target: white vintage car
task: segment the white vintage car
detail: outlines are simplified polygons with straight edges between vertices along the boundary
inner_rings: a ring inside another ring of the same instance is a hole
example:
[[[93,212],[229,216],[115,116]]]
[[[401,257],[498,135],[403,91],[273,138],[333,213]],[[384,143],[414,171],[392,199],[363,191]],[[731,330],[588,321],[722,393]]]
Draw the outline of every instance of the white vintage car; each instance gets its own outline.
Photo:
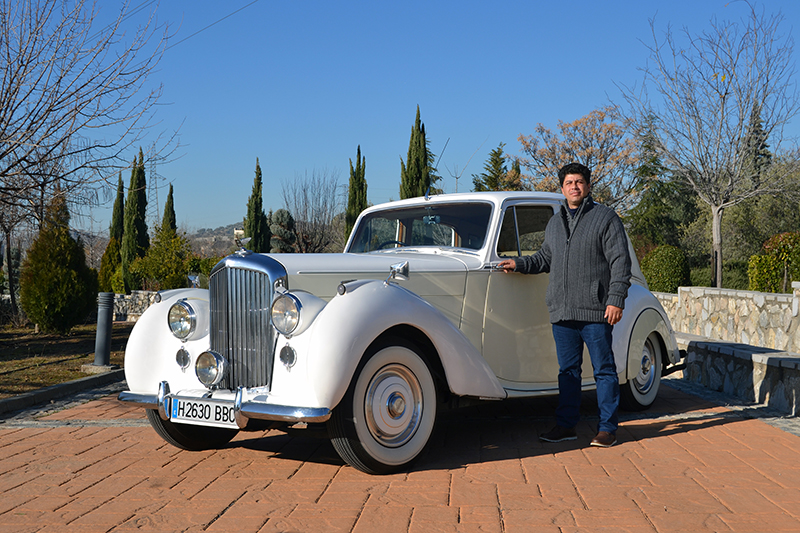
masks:
[[[169,443],[189,451],[223,446],[251,421],[326,423],[328,435],[343,460],[366,473],[387,473],[406,468],[423,450],[433,431],[437,411],[445,400],[465,398],[491,400],[557,394],[557,360],[544,297],[549,275],[506,274],[493,268],[502,258],[532,254],[541,246],[547,221],[558,209],[563,196],[549,193],[495,193],[452,194],[404,200],[368,208],[358,219],[343,254],[255,254],[242,249],[219,262],[210,274],[209,289],[182,289],[160,293],[158,302],[147,309],[136,325],[127,344],[124,367],[129,391],[120,393],[119,400],[144,407],[154,429]],[[633,277],[622,320],[613,330],[613,345],[625,409],[645,409],[654,402],[662,376],[681,358],[669,320],[656,298],[650,293],[631,250]],[[589,357],[585,357],[583,388],[594,388]]]

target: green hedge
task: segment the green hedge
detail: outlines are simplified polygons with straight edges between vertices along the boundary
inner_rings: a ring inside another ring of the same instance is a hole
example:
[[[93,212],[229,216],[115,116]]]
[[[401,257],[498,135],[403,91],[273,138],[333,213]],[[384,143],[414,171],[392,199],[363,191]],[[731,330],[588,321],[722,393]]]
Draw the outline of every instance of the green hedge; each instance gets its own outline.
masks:
[[[640,266],[651,291],[659,292],[676,293],[679,286],[687,286],[690,281],[689,265],[685,253],[677,247],[669,245],[662,245],[649,252],[643,259]]]
[[[791,291],[791,281],[800,279],[800,233],[794,232],[788,232],[773,236],[765,242],[761,254],[751,256],[748,265],[748,289],[756,291],[777,293]]]

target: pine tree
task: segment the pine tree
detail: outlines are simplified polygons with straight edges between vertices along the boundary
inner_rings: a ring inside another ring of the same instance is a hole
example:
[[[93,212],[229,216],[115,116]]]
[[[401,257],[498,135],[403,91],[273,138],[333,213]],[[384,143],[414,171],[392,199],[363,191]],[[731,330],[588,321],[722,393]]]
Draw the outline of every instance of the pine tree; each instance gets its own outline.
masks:
[[[345,216],[345,238],[349,237],[358,216],[367,206],[367,184],[365,178],[365,156],[362,160],[359,144],[357,151],[356,165],[354,169],[352,160],[350,160],[350,178],[348,190],[348,201]]]
[[[508,175],[508,171],[506,165],[506,160],[503,149],[506,144],[501,142],[498,147],[490,152],[489,157],[484,165],[484,172],[480,174],[473,174],[473,188],[475,192],[490,191],[499,191],[506,190],[506,180]]]
[[[118,180],[117,196],[113,208],[112,217],[109,232],[109,242],[101,259],[101,265],[98,278],[99,284],[99,290],[103,292],[113,292],[112,277],[119,266],[121,262],[121,245],[124,227],[124,184],[120,173]]]
[[[173,187],[171,183],[169,189],[161,224],[161,231],[170,230],[173,232],[177,232],[176,216],[174,208],[173,193]]]
[[[252,238],[246,248],[258,253],[267,253],[270,248],[271,232],[263,209],[262,190],[262,171],[257,157],[253,188],[247,204],[247,216],[244,221],[244,236]]]
[[[82,243],[72,238],[69,229],[70,216],[63,196],[57,188],[53,199],[47,208],[39,234],[28,251],[20,276],[22,306],[29,318],[45,332],[65,333],[82,320],[93,310],[97,288],[97,279],[94,273],[86,264]]]
[[[125,207],[123,239],[121,245],[121,262],[124,287],[126,292],[139,288],[138,284],[130,271],[130,266],[136,258],[144,257],[149,246],[149,238],[146,220],[146,185],[144,163],[142,150],[140,149],[138,160],[134,160],[127,201]]]
[[[415,122],[411,134],[408,153],[406,162],[401,161],[401,172],[400,195],[401,199],[423,196],[430,190],[431,194],[441,193],[440,189],[433,189],[433,185],[441,178],[435,172],[433,165],[435,157],[429,149],[424,125],[421,121],[419,106],[417,106]]]
[[[280,209],[271,215],[272,221],[271,230],[272,234],[271,243],[271,253],[292,253],[296,251],[295,244],[297,240],[297,236],[295,232],[295,224],[294,219],[289,211],[285,209]]]

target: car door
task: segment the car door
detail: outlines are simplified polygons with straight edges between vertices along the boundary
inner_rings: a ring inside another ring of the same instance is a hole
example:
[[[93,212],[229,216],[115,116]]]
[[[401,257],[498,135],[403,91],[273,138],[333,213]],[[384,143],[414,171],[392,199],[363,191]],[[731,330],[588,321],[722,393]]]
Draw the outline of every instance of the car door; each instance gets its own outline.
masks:
[[[507,383],[506,388],[525,390],[547,390],[557,388],[558,365],[550,321],[545,299],[549,274],[526,275],[514,273],[509,274],[495,271],[489,276],[484,321],[483,354],[488,363],[498,377]],[[505,209],[495,251],[498,260],[505,258],[535,254],[543,244],[546,225],[557,207],[555,204],[525,202],[508,205]]]

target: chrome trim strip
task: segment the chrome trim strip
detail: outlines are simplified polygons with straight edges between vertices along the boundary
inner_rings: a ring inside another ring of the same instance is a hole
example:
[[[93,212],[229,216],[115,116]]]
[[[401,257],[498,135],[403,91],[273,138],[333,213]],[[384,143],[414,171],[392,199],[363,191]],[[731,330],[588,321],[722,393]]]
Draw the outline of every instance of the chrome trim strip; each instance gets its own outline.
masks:
[[[241,413],[242,406],[243,402],[243,387],[238,387],[236,393],[234,401],[234,419],[238,427],[242,430],[247,424],[248,418]]]
[[[157,397],[157,401],[159,416],[164,420],[168,420],[170,407],[169,401],[170,389],[167,381],[160,381]]]
[[[237,390],[237,399],[232,402],[225,400],[214,400],[222,404],[233,404],[236,415],[236,423],[242,428],[241,422],[246,423],[248,418],[291,422],[319,423],[327,421],[331,415],[331,410],[326,408],[316,408],[289,406],[251,402],[242,402]],[[118,397],[119,401],[130,405],[152,409],[160,409],[158,396],[134,393],[127,391],[122,391]],[[164,405],[173,398],[178,398],[178,396],[166,396]],[[184,397],[188,400],[197,399],[190,397]],[[237,411],[237,401],[241,402]]]
[[[123,391],[118,396],[118,401],[134,406],[149,409],[158,409],[158,398],[154,395],[140,394],[127,391]]]
[[[246,402],[242,404],[241,414],[249,418],[295,422],[303,422],[314,423],[327,421],[331,415],[330,409],[324,408],[319,408],[297,407],[251,402]]]

